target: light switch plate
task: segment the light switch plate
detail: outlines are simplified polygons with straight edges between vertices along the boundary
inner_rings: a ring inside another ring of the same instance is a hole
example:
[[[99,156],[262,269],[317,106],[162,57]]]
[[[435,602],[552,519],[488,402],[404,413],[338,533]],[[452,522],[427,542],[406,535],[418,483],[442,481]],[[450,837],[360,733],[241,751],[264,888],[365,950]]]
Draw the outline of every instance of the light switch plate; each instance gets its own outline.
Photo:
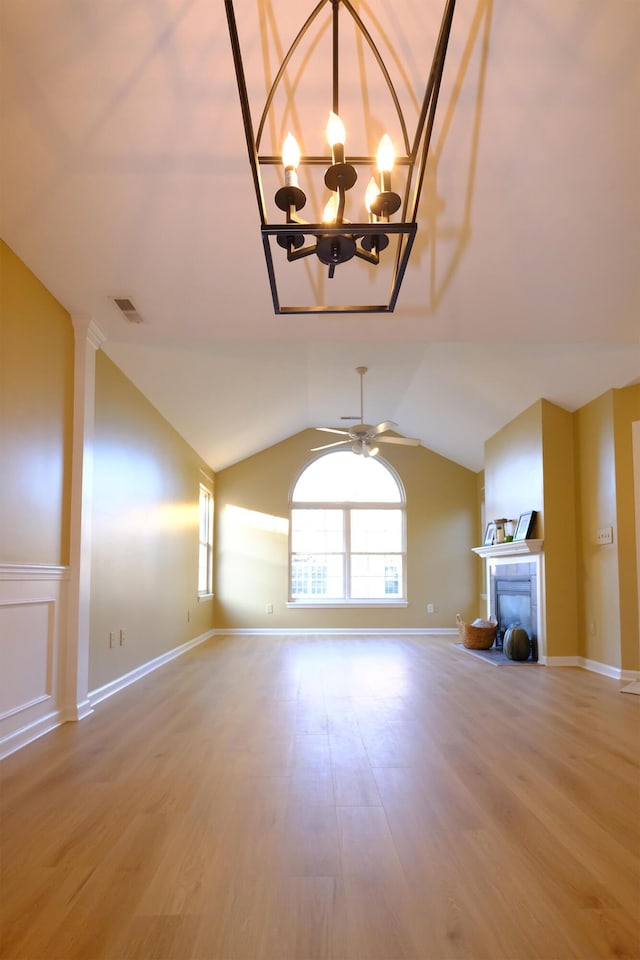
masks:
[[[613,543],[613,528],[610,526],[606,526],[608,527],[599,528],[597,532],[597,544],[609,544]]]

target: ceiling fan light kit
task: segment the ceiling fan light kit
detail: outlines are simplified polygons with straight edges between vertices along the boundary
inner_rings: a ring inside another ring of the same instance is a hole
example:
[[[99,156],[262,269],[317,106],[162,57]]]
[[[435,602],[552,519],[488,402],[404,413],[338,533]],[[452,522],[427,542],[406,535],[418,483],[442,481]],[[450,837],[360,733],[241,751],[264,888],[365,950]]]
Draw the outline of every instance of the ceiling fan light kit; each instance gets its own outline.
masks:
[[[312,313],[394,312],[417,229],[417,215],[456,0],[446,0],[424,96],[412,137],[396,90],[379,49],[355,7],[347,0],[320,0],[299,29],[273,78],[258,123],[254,128],[233,2],[225,0],[227,17],[247,147],[259,211],[261,235],[275,314]],[[370,51],[395,112],[394,122],[401,135],[404,150],[397,156],[388,132],[380,138],[376,155],[370,154],[346,157],[346,128],[340,116],[340,78],[341,53],[340,14],[348,16],[363,48]],[[285,136],[281,156],[261,152],[261,141],[268,125],[280,130],[287,121],[274,115],[277,92],[286,87],[286,113],[293,117],[306,115],[304,105],[295,105],[295,94],[299,79],[291,63],[303,39],[312,44],[325,32],[327,22],[320,17],[326,7],[331,7],[332,98],[326,132],[330,155],[318,156],[302,155],[297,138],[290,132]],[[275,256],[284,256],[290,264],[314,255],[327,269],[327,279],[332,280],[337,269],[357,258],[376,268],[383,253],[393,246],[386,254],[390,259],[390,286],[386,303],[284,305],[278,286]],[[330,195],[322,217],[308,223],[298,214],[308,203],[304,185],[316,166],[325,166],[324,184]],[[284,222],[270,224],[262,181],[268,168],[279,167],[285,183],[274,194],[275,207],[284,214]],[[347,220],[347,195],[356,185],[361,167],[369,179],[363,199],[369,220],[360,222]],[[394,165],[405,169],[402,178],[393,178]]]
[[[394,421],[388,420],[383,421],[374,426],[364,423],[363,384],[363,378],[368,369],[364,366],[360,366],[355,369],[360,378],[360,411],[359,422],[348,429],[343,430],[329,427],[320,427],[314,428],[320,431],[339,435],[345,438],[331,443],[312,448],[312,453],[324,450],[350,447],[353,453],[365,457],[375,457],[380,453],[377,445],[371,446],[372,442],[414,446],[420,445],[420,440],[401,436],[384,436],[398,425]],[[348,420],[357,420],[357,417],[346,416],[341,418]]]

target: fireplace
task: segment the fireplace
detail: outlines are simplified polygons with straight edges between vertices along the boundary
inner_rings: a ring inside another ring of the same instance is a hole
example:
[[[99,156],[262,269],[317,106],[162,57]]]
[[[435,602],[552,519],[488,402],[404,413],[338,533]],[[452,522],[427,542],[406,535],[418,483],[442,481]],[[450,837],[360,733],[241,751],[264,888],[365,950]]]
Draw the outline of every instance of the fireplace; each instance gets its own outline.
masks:
[[[485,561],[485,597],[488,615],[498,620],[497,643],[502,645],[504,633],[510,624],[520,622],[532,640],[532,657],[542,664],[546,663],[544,567],[543,539],[529,539],[522,541],[514,541],[471,548]]]
[[[531,659],[538,660],[538,641],[537,628],[538,618],[537,599],[538,595],[537,582],[538,573],[536,563],[529,561],[513,563],[504,563],[498,566],[492,565],[490,573],[490,609],[498,624],[496,638],[496,647],[502,648],[504,635],[509,626],[518,625],[525,629],[531,640]]]

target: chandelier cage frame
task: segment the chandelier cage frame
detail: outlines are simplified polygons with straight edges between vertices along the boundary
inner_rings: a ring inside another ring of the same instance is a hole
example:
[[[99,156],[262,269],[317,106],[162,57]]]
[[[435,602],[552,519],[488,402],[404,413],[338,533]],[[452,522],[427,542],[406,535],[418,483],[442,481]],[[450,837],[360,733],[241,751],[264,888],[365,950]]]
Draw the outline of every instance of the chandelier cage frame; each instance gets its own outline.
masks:
[[[417,231],[417,217],[456,0],[446,0],[426,87],[412,143],[409,137],[405,116],[389,72],[371,35],[350,0],[320,0],[297,33],[278,69],[266,99],[255,135],[233,1],[224,0],[247,147],[260,218],[260,229],[275,314],[336,313],[389,313],[394,312]],[[403,195],[380,193],[381,197],[392,197],[390,213],[401,208],[401,219],[392,222],[384,212],[372,222],[352,222],[344,220],[345,194],[358,176],[345,168],[376,167],[376,156],[349,156],[345,163],[343,154],[301,155],[296,169],[320,165],[326,167],[325,182],[338,198],[337,213],[335,223],[303,221],[297,214],[307,198],[297,186],[286,185],[276,192],[275,203],[286,215],[285,223],[269,223],[263,185],[263,168],[283,166],[283,157],[260,153],[260,143],[277,91],[297,48],[329,4],[332,8],[332,110],[339,113],[340,8],[344,7],[375,58],[395,108],[405,153],[395,156],[394,164],[406,168]],[[278,290],[271,240],[286,251],[287,261],[292,262],[314,254],[329,267],[328,278],[332,278],[336,267],[355,257],[377,266],[380,254],[389,244],[389,235],[398,236],[387,303],[289,306],[283,304]]]

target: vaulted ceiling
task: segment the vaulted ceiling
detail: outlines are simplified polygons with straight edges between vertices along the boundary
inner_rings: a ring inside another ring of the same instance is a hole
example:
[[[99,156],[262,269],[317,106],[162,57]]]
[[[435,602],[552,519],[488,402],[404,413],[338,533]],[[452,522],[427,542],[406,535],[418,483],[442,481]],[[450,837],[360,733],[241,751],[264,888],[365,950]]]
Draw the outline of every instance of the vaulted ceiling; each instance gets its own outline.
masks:
[[[73,315],[90,317],[106,336],[104,350],[216,471],[311,425],[333,425],[359,408],[359,385],[354,367],[366,364],[365,416],[370,423],[389,418],[425,445],[474,470],[482,468],[484,440],[541,396],[573,410],[609,388],[624,386],[640,377],[640,57],[640,3],[626,0],[458,0],[434,133],[417,240],[395,314],[274,316],[222,0],[4,0],[0,8],[2,238]],[[383,40],[393,68],[410,91],[425,80],[443,0],[362,0],[354,6]],[[275,70],[275,51],[286,49],[313,4],[278,0],[236,0],[235,7],[251,96],[263,96]],[[362,80],[362,64],[345,69],[341,111],[346,123]],[[286,118],[304,143],[317,104],[311,102]],[[131,325],[113,304],[112,297],[130,297],[144,322]],[[330,81],[314,63],[315,100],[330,99]],[[322,292],[330,282],[315,266],[304,266],[306,279]],[[367,284],[368,268],[355,261],[340,268]],[[370,104],[376,130],[385,121]]]

